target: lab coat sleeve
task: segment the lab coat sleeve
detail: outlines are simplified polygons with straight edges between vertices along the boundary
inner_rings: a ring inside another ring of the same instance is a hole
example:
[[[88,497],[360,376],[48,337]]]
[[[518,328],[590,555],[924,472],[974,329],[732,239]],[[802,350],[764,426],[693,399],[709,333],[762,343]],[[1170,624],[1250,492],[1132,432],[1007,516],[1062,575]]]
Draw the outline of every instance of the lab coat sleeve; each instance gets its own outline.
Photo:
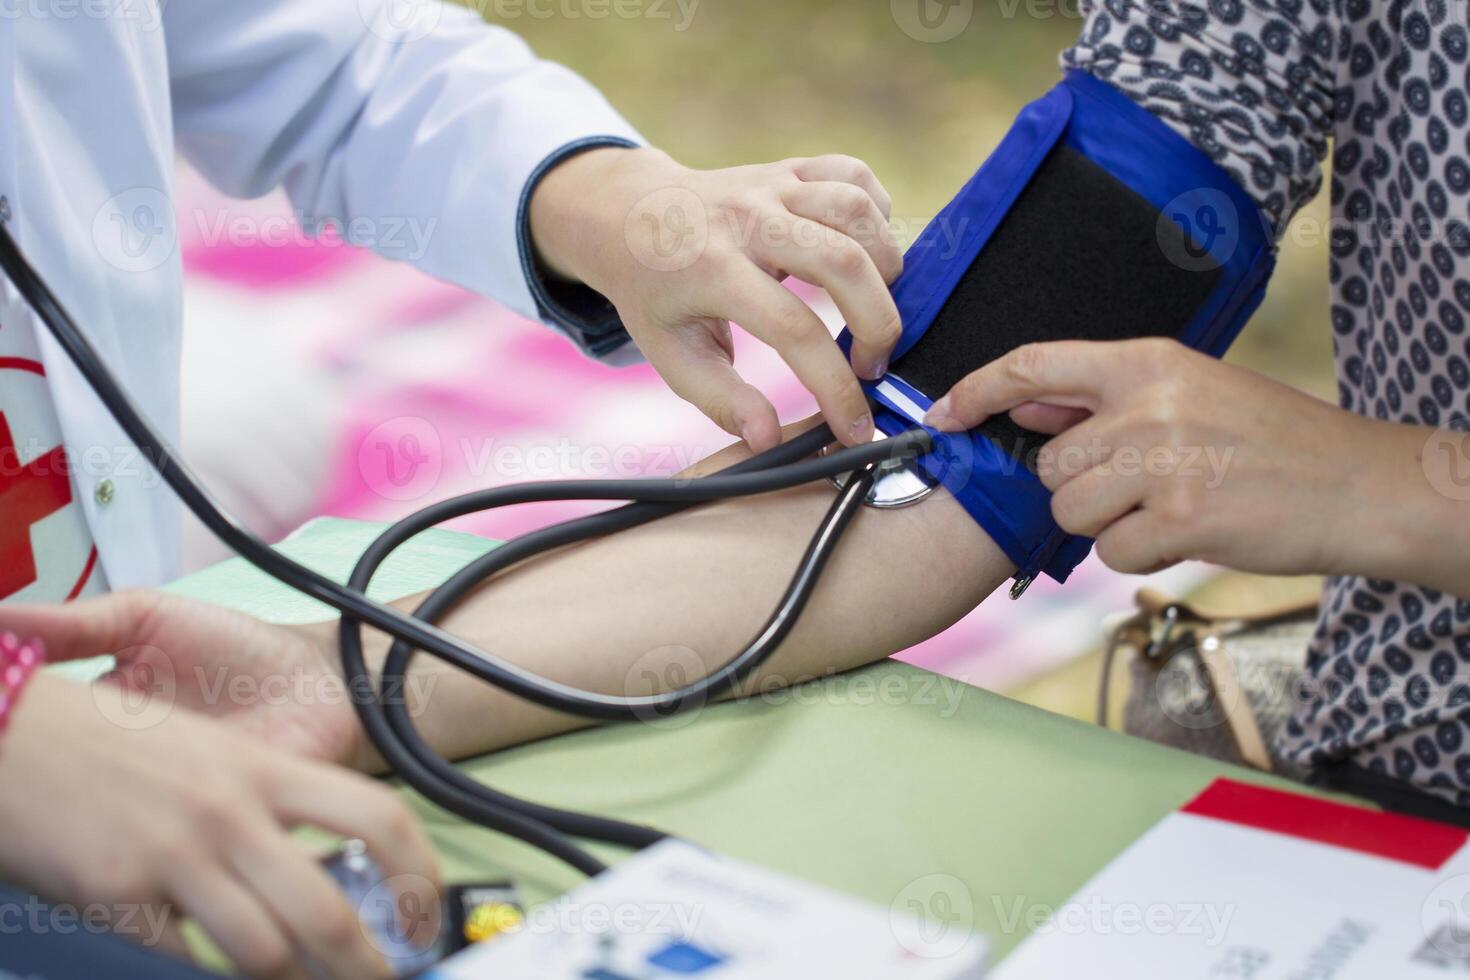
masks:
[[[486,24],[472,11],[431,0],[180,0],[166,4],[163,17],[177,145],[182,154],[226,194],[254,198],[282,185],[307,226],[334,225],[345,238],[472,290],[564,331],[590,355],[616,357],[632,348],[611,304],[588,288],[554,283],[540,272],[530,246],[526,204],[539,176],[565,156],[596,145],[639,145],[640,137],[591,84],[567,68],[536,58],[519,36]]]

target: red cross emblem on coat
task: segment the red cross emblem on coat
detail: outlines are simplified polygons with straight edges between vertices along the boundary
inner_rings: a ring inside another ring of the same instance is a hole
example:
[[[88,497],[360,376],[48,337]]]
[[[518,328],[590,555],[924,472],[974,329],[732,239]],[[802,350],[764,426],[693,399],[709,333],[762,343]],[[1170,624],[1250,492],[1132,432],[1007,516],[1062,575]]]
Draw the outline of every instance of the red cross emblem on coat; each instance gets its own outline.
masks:
[[[0,356],[0,602],[30,589],[27,599],[54,600],[73,598],[83,590],[95,567],[97,556],[80,510],[76,508],[67,451],[61,443],[42,364],[31,359]]]

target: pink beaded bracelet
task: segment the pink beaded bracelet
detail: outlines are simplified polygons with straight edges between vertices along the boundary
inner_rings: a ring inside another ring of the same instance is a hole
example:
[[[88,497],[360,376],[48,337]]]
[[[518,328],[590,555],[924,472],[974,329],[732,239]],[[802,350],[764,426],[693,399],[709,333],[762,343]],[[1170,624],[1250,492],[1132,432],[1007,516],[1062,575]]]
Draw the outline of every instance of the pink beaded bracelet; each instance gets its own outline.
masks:
[[[30,678],[46,661],[43,643],[36,639],[23,641],[11,633],[0,633],[0,735],[5,731],[11,714],[20,697],[22,690]]]

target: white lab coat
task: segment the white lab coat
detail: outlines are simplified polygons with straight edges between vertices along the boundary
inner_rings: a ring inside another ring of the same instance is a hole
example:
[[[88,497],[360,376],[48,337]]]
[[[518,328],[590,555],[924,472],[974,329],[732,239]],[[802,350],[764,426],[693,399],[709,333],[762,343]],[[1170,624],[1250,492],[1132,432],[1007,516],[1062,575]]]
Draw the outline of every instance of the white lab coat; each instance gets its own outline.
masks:
[[[588,83],[567,69],[536,59],[520,39],[465,10],[427,0],[70,0],[40,0],[0,20],[0,215],[8,212],[10,230],[157,428],[178,440],[181,268],[170,196],[176,150],[228,194],[253,198],[281,185],[308,221],[335,221],[376,249],[577,335],[579,326],[530,282],[523,268],[520,211],[528,182],[559,150],[584,139],[638,142],[638,136]],[[57,345],[33,320],[76,487],[110,587],[156,585],[178,574],[180,510],[171,493],[141,461]],[[31,316],[8,282],[0,283],[0,324],[16,324]],[[418,237],[391,233],[408,221],[433,224],[426,251]],[[605,335],[582,346],[603,355],[618,344]]]

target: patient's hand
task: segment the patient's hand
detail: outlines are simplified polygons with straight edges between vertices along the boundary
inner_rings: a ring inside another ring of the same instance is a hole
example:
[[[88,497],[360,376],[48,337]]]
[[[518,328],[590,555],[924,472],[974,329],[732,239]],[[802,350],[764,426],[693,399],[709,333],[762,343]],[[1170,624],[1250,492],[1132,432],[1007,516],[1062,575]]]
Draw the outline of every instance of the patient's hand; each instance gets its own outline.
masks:
[[[962,379],[932,410],[929,423],[948,432],[968,429],[1006,410],[1022,426],[1054,436],[1038,457],[1038,473],[1053,494],[1052,513],[1065,531],[1096,538],[1100,559],[1121,572],[1147,572],[1190,558],[1268,574],[1358,575],[1424,584],[1458,595],[1470,595],[1461,529],[1464,503],[1437,485],[1434,454],[1453,433],[1362,417],[1236,365],[1223,363],[1170,340],[1156,338],[1113,342],[1070,341],[1023,346]]]
[[[451,633],[549,679],[590,690],[627,696],[686,682],[721,665],[748,643],[778,601],[811,536],[834,499],[831,487],[823,480],[794,489],[697,507],[625,532],[557,551],[507,571],[460,603],[441,624]],[[158,592],[134,592],[55,607],[0,606],[0,629],[41,637],[61,660],[116,653],[124,666],[117,683],[138,694],[173,676],[178,706],[214,715],[276,747],[378,773],[385,767],[359,726],[339,672],[336,649],[337,621],[290,628],[272,626],[238,613]],[[947,492],[939,492],[912,508],[860,512],[837,550],[806,610],[777,654],[750,679],[746,690],[769,690],[874,661],[931,636],[969,611],[1015,570],[1003,553]],[[424,738],[447,758],[463,758],[587,725],[588,721],[543,708],[496,689],[443,662],[420,656],[409,673],[406,700]],[[749,452],[737,445],[695,467],[689,477],[729,465]],[[370,670],[382,663],[387,639],[370,629],[363,638]],[[412,611],[423,597],[408,597],[393,604]],[[809,420],[789,427],[787,435],[816,423]]]
[[[122,688],[124,705],[141,717],[181,709],[215,717],[259,743],[304,757],[344,764],[360,762],[360,730],[335,653],[322,632],[274,626],[232,610],[156,591],[129,591],[61,606],[0,606],[0,629],[43,639],[53,661],[81,659],[106,654],[117,657],[117,669],[99,682]]]

